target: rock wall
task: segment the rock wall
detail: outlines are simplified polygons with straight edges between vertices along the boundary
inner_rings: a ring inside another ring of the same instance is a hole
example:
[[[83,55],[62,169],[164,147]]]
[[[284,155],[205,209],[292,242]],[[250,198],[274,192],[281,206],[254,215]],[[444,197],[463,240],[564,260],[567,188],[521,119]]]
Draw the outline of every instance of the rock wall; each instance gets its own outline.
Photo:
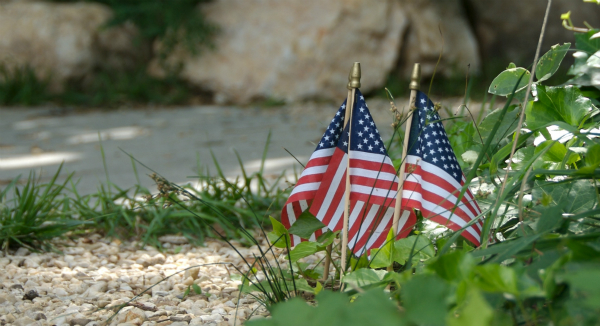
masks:
[[[222,30],[216,41],[216,52],[206,52],[198,57],[177,56],[172,60],[182,60],[185,64],[182,74],[189,82],[206,87],[216,93],[215,98],[221,102],[245,103],[258,98],[274,98],[292,101],[307,98],[341,99],[345,97],[348,72],[354,61],[361,61],[363,90],[368,91],[383,84],[387,75],[395,67],[402,34],[407,25],[406,15],[398,1],[392,0],[371,1],[367,0],[258,0],[254,1],[240,0],[219,0],[205,7],[207,17],[219,24]]]
[[[222,32],[216,37],[216,51],[204,51],[201,56],[191,56],[180,48],[167,60],[173,63],[182,63],[182,77],[191,83],[213,92],[216,103],[246,103],[259,99],[281,99],[287,101],[307,99],[344,99],[348,71],[354,61],[360,61],[363,68],[363,92],[381,88],[390,72],[398,70],[403,79],[408,77],[415,62],[421,62],[424,77],[432,74],[443,44],[443,57],[437,72],[447,76],[466,73],[468,66],[474,74],[484,65],[497,62],[504,66],[510,61],[527,66],[533,57],[547,2],[542,0],[517,1],[451,0],[252,0],[216,0],[201,7],[209,19],[221,27]],[[0,0],[0,64],[7,66],[30,65],[40,77],[50,77],[52,89],[59,90],[65,81],[90,77],[96,68],[122,69],[140,62],[152,52],[135,46],[136,29],[132,26],[106,29],[102,28],[112,14],[109,8],[92,2],[58,3],[23,0]],[[559,18],[561,13],[571,10],[574,22],[581,27],[584,20],[600,28],[600,7],[571,0],[554,0],[543,46],[544,50],[557,43],[573,41],[573,33],[564,29]],[[155,59],[149,66],[150,74],[161,75],[160,64]]]
[[[111,67],[121,67],[132,61],[131,57],[136,55],[133,40],[135,33],[131,28],[100,29],[113,13],[106,7],[98,4],[86,2],[68,4],[16,1],[0,3],[0,63],[10,69],[11,67],[29,65],[34,69],[40,78],[49,78],[51,90],[60,91],[66,80],[87,77],[98,65],[107,65]]]

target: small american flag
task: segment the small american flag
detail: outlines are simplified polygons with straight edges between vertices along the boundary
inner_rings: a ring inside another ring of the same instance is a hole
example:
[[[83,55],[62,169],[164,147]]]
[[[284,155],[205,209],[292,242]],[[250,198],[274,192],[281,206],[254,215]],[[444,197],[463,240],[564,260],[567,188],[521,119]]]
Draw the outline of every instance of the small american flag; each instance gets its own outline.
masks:
[[[377,128],[360,91],[356,90],[356,96],[351,123],[342,131],[345,104],[340,108],[311,158],[284,208],[282,215],[282,222],[287,227],[292,224],[292,220],[308,207],[310,212],[325,224],[327,228],[333,231],[342,230],[343,220],[346,184],[346,168],[350,157],[350,182],[351,186],[348,243],[353,252],[359,255],[370,249],[379,247],[384,243],[393,221],[393,215],[398,185],[396,173]],[[414,224],[414,217],[406,213],[399,224],[399,237],[406,236]],[[294,239],[294,243],[301,239]],[[307,172],[310,168],[314,171]]]
[[[331,160],[343,130],[346,105],[345,100],[335,115],[310,158],[282,210],[281,219],[282,224],[288,229],[292,226],[297,219],[311,204],[320,186]],[[301,242],[301,238],[295,235],[291,235],[291,245],[294,246]],[[309,240],[315,241],[317,237],[328,229],[325,228],[314,233]]]
[[[455,210],[454,207],[461,190],[464,185],[465,179],[438,114],[433,104],[424,93],[417,91],[415,106],[410,133],[408,152],[406,159],[406,174],[402,196],[402,209],[419,209],[424,218],[446,226],[455,231],[460,229],[479,215],[481,211],[472,194],[468,188]],[[483,222],[480,220],[463,231],[462,235],[475,245],[479,246]]]

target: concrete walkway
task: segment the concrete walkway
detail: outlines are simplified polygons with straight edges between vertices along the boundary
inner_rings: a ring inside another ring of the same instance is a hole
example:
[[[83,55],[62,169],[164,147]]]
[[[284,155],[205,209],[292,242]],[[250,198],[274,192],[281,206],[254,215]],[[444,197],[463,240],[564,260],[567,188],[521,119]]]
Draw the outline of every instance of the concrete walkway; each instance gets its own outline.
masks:
[[[292,177],[295,167],[298,173],[302,170],[299,164],[285,151],[284,146],[302,162],[306,162],[340,103],[337,104],[295,104],[276,108],[199,106],[175,108],[153,108],[62,113],[55,108],[0,108],[0,189],[18,175],[26,179],[31,170],[42,176],[42,180],[48,180],[55,172],[61,162],[65,162],[60,180],[64,180],[68,173],[74,172],[74,179],[79,182],[77,188],[81,195],[95,192],[100,183],[107,183],[101,152],[102,147],[105,153],[108,174],[111,182],[123,188],[129,188],[137,183],[130,159],[120,148],[172,181],[179,183],[191,182],[197,174],[197,161],[215,176],[216,172],[210,153],[211,148],[226,175],[232,177],[241,174],[234,150],[239,153],[247,170],[251,172],[259,170],[261,157],[269,132],[271,132],[271,142],[268,150],[265,173],[273,177],[284,171]],[[392,133],[389,102],[379,99],[372,99],[367,102],[384,139],[389,139]],[[138,165],[139,176],[142,185],[154,191],[154,184],[146,175],[152,172]],[[405,100],[400,98],[396,103],[399,107]]]

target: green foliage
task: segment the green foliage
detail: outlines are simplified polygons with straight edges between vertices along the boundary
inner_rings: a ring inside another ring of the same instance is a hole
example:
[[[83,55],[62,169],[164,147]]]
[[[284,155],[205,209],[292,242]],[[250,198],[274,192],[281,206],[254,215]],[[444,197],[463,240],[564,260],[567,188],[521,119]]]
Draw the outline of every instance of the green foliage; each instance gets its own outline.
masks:
[[[80,81],[67,83],[64,92],[55,96],[55,100],[62,104],[97,107],[117,107],[124,104],[135,103],[148,103],[168,105],[187,103],[195,90],[175,75],[170,75],[162,79],[149,76],[145,67],[142,66],[128,71],[98,71],[89,84],[83,85]]]
[[[406,325],[394,303],[379,289],[373,289],[360,295],[352,302],[346,294],[322,291],[316,298],[318,303],[317,307],[312,307],[297,298],[291,300],[285,304],[277,305],[272,308],[272,318],[249,321],[245,325],[252,326],[274,326],[278,325],[293,326],[303,326],[307,325],[322,326],[338,325],[359,326],[372,324],[381,325]]]
[[[204,47],[213,47],[212,39],[218,31],[218,27],[209,21],[198,7],[202,4],[211,0],[179,0],[166,2],[161,0],[52,0],[56,2],[74,2],[85,1],[96,2],[106,5],[112,9],[114,14],[106,26],[108,28],[129,23],[133,23],[139,30],[141,39],[137,41],[141,43],[147,42],[151,44],[155,41],[159,41],[161,45],[158,55],[160,59],[165,59],[178,45],[182,45],[195,54]]]
[[[48,250],[53,248],[49,240],[88,223],[72,218],[69,198],[63,198],[63,191],[72,176],[70,174],[62,185],[56,182],[62,168],[62,164],[50,181],[45,184],[40,184],[36,178],[35,173],[31,172],[28,179],[22,187],[18,186],[21,177],[16,178],[0,192],[0,241],[2,250],[6,250],[10,247],[23,246],[36,250],[41,249]]]
[[[4,65],[0,65],[0,105],[14,106],[15,105],[38,105],[46,102],[49,98],[47,91],[48,80],[40,80],[35,74],[34,70],[28,66],[10,68]]]

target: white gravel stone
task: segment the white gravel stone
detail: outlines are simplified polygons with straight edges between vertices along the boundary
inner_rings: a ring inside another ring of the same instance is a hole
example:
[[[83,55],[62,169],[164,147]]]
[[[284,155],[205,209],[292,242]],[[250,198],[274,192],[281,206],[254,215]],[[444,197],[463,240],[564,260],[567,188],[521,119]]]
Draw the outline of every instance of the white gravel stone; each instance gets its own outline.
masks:
[[[86,322],[85,326],[103,325],[114,313],[115,309],[104,309],[125,304],[136,295],[141,295],[136,301],[123,308],[107,325],[165,325],[170,322],[174,325],[232,325],[235,316],[239,281],[231,280],[229,272],[233,269],[220,265],[201,265],[216,262],[230,262],[242,270],[247,270],[241,258],[233,253],[226,243],[215,240],[206,240],[206,247],[193,247],[185,243],[175,243],[178,238],[167,238],[176,249],[169,249],[162,253],[151,247],[140,248],[139,243],[110,241],[94,235],[91,242],[54,242],[66,254],[34,253],[21,249],[0,258],[0,285],[0,316],[0,325],[43,325],[71,326],[73,321]],[[237,316],[239,325],[258,305],[250,296],[242,295]],[[193,291],[182,301],[184,291],[195,282],[204,290],[200,296]],[[257,249],[239,246],[240,252],[248,258],[258,253]],[[34,289],[40,296],[29,300],[23,300],[24,294]],[[197,265],[166,280],[163,278]],[[151,290],[141,294],[146,289],[158,282]]]

